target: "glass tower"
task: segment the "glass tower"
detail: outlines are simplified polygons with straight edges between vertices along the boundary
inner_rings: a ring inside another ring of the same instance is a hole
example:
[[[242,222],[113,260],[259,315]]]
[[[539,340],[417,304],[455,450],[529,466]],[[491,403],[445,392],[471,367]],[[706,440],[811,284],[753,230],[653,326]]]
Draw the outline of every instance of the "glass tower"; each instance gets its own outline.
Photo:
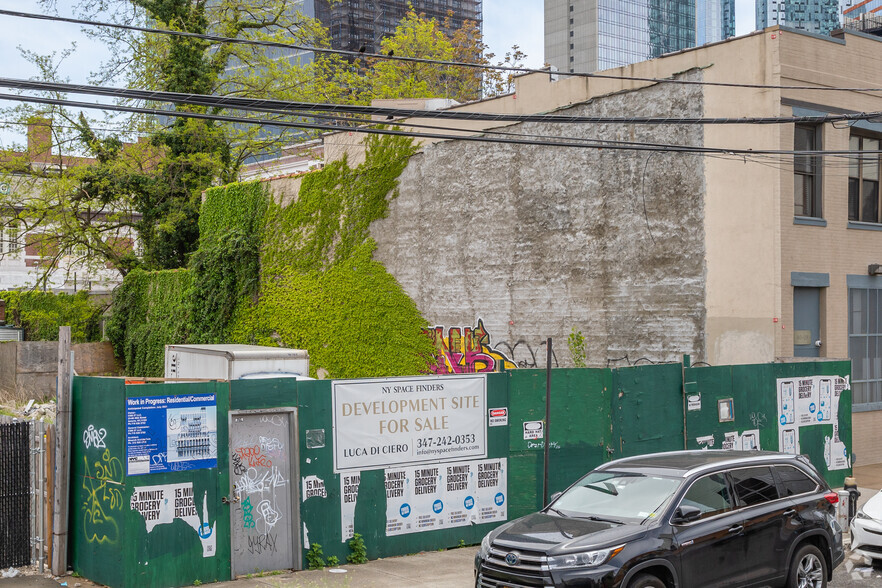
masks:
[[[769,26],[780,25],[818,34],[828,35],[832,31],[841,27],[840,16],[844,11],[848,11],[854,4],[859,4],[860,0],[756,0],[756,26],[758,30]]]
[[[333,4],[325,0],[306,0],[314,5],[315,15],[330,32],[332,47],[336,49],[357,51],[364,47],[367,53],[376,53],[384,36],[392,35],[400,21],[404,18],[410,5],[417,14],[424,14],[428,18],[434,18],[439,24],[444,22],[450,11],[450,30],[444,31],[448,34],[462,27],[465,20],[475,21],[480,29],[482,24],[482,0],[341,0]]]
[[[545,0],[545,61],[563,71],[594,71],[621,66],[658,57],[663,54],[725,39],[735,35],[734,0]]]

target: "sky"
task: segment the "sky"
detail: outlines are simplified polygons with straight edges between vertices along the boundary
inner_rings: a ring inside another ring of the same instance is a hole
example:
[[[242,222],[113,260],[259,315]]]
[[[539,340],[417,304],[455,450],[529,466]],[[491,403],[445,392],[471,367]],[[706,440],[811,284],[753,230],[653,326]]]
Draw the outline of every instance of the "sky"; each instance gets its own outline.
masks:
[[[63,51],[76,42],[76,52],[61,64],[60,75],[73,83],[87,83],[89,72],[96,69],[107,54],[104,46],[90,41],[83,35],[77,25],[33,20],[0,15],[0,27],[4,33],[0,37],[0,77],[25,79],[37,74],[35,68],[19,55],[18,45],[42,54]],[[516,43],[527,55],[525,66],[538,68],[544,64],[543,47],[543,0],[483,0],[485,41],[499,61]],[[736,0],[736,33],[740,35],[752,31],[754,26],[754,0]],[[0,9],[24,12],[41,12],[38,3],[33,0],[0,0]],[[58,12],[71,17],[72,0],[57,0]],[[0,143],[4,146],[13,140],[22,140],[23,133],[17,136],[0,132]],[[0,108],[11,103],[0,101]]]

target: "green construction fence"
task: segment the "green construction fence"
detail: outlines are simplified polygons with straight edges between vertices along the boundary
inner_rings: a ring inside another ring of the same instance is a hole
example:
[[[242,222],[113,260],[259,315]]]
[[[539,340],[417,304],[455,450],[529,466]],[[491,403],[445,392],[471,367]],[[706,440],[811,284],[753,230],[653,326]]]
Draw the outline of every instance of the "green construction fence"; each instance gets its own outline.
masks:
[[[178,586],[227,580],[231,577],[230,505],[223,500],[231,495],[229,424],[231,412],[270,409],[295,409],[299,451],[299,484],[308,478],[323,480],[324,492],[299,501],[300,560],[306,565],[308,545],[320,543],[324,557],[335,556],[342,563],[351,552],[342,530],[340,474],[334,472],[332,381],[299,381],[288,379],[129,384],[123,379],[75,377],[73,387],[69,549],[72,568],[82,576],[109,586]],[[545,442],[549,441],[549,494],[562,490],[590,469],[611,459],[652,452],[749,444],[776,451],[786,426],[781,424],[780,395],[815,385],[831,386],[830,402],[838,403],[837,419],[803,423],[798,432],[799,451],[807,454],[832,486],[839,486],[850,472],[851,426],[850,361],[819,361],[736,366],[694,367],[681,364],[661,364],[612,369],[589,368],[553,369],[551,377],[550,437],[537,438],[532,424],[545,421],[546,370],[519,370],[486,374],[486,407],[507,407],[507,426],[487,427],[486,458],[507,460],[507,513],[509,520],[542,508]],[[127,404],[142,398],[208,396],[215,398],[217,459],[211,467],[127,476],[127,433],[138,425],[127,421]],[[498,522],[387,536],[384,469],[361,471],[353,527],[362,537],[370,559],[477,543]],[[133,506],[135,487],[167,486],[181,488],[188,505],[195,505],[199,525],[180,519],[150,523]],[[307,432],[323,431],[324,444],[308,443]],[[847,467],[840,469],[842,459],[833,453],[845,448]]]

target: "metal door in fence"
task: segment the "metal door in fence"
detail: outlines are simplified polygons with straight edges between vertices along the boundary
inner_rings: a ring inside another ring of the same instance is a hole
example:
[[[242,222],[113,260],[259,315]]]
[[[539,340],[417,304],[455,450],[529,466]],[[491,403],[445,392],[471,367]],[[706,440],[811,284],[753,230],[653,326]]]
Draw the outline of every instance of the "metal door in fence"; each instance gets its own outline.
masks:
[[[298,454],[296,446],[296,419],[293,412],[273,411],[239,411],[230,413],[230,436],[231,508],[232,576],[254,572],[298,568],[300,550],[299,541],[300,526],[297,475]]]
[[[48,499],[46,493],[44,456],[46,447],[45,438],[47,427],[45,423],[4,419],[0,424],[0,568],[17,567],[39,562],[42,570],[46,532],[46,506]]]

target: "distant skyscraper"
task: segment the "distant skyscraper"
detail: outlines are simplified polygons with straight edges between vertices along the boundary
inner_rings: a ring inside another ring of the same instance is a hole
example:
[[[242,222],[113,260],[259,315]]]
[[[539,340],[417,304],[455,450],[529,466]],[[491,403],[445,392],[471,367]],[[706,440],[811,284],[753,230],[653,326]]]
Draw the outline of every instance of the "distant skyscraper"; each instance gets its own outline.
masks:
[[[841,27],[841,16],[844,10],[849,9],[860,0],[756,0],[756,28],[761,29],[769,26],[780,25],[814,33],[827,35],[832,31]]]
[[[725,39],[735,35],[734,0],[545,0],[545,61],[563,71],[595,71],[647,60],[671,52]]]
[[[861,2],[851,7],[846,8],[843,12],[843,27],[878,36],[882,36],[882,0],[870,0],[866,2]]]
[[[480,30],[482,23],[482,0],[341,0],[332,5],[326,0],[305,0],[305,4],[314,5],[314,14],[330,32],[333,49],[357,51],[364,47],[367,53],[378,53],[382,37],[394,34],[396,27],[405,16],[410,4],[417,14],[421,13],[442,23],[450,10],[450,30],[445,32],[450,33],[462,26],[465,20],[476,21]]]

